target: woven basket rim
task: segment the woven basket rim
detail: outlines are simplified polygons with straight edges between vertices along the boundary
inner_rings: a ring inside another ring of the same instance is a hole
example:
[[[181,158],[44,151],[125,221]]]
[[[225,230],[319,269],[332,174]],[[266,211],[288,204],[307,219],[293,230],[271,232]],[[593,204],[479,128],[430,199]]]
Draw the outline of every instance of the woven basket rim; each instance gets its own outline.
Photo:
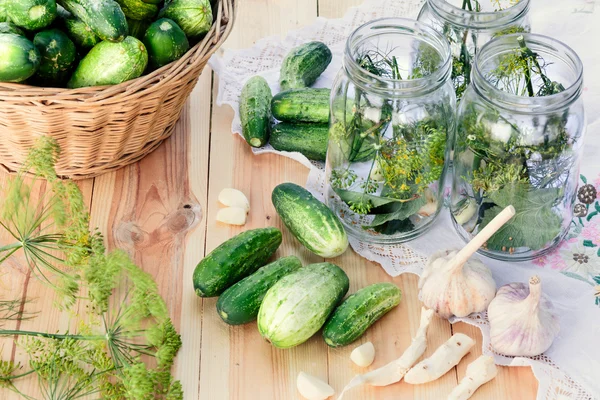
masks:
[[[172,79],[176,79],[189,65],[208,61],[210,57],[225,41],[234,25],[235,13],[234,6],[235,0],[218,0],[218,6],[217,13],[211,28],[202,40],[189,50],[181,58],[146,75],[116,85],[98,86],[73,89],[42,87],[16,83],[0,82],[0,105],[3,101],[14,102],[31,102],[48,106],[59,103],[61,107],[70,104],[80,106],[88,105],[96,107],[105,102],[113,103],[120,101],[122,97],[128,96],[132,94],[156,89]]]

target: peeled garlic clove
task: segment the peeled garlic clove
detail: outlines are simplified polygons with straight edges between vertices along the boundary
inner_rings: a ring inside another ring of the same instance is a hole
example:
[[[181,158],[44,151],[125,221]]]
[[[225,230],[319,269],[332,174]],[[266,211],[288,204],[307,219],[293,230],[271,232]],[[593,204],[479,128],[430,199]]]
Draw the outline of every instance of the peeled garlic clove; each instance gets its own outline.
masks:
[[[373,362],[375,357],[375,350],[374,346],[371,342],[367,342],[360,346],[359,346],[352,351],[350,355],[350,359],[357,365],[361,367],[366,367],[370,366]]]
[[[247,213],[250,209],[250,204],[246,196],[240,191],[236,189],[229,188],[225,188],[219,193],[218,197],[218,201],[222,204],[229,207],[236,207],[244,209]]]
[[[542,293],[540,279],[536,275],[530,278],[528,286],[522,283],[513,283],[503,286],[499,289],[495,299],[490,304],[488,310],[488,317],[490,326],[491,344],[496,351],[506,356],[536,356],[546,351],[551,345],[560,330],[558,315],[550,299]]]
[[[333,388],[325,382],[313,376],[301,371],[297,378],[297,388],[301,395],[308,400],[324,400],[331,396],[332,396],[336,393]]]
[[[496,285],[491,270],[479,260],[474,258],[470,259],[463,264],[453,261],[458,251],[445,251],[434,254],[426,265],[419,281],[420,292],[419,297],[425,306],[434,310],[440,317],[448,319],[452,316],[464,317],[472,313],[485,311],[494,297],[496,290]]]
[[[241,208],[237,207],[229,207],[221,209],[217,212],[216,219],[217,221],[231,225],[245,225],[247,216],[247,214],[245,210]]]

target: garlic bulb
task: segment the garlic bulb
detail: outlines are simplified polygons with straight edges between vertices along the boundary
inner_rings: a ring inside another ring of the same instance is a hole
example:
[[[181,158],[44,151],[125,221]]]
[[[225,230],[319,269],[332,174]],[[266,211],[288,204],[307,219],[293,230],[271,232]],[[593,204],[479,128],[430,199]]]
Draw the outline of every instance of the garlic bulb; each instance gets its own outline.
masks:
[[[488,311],[492,347],[499,353],[510,356],[535,356],[541,354],[549,348],[559,331],[559,321],[558,316],[550,299],[542,293],[540,278],[534,275],[529,281],[529,286],[522,283],[512,283],[501,287],[496,296],[489,306]]]
[[[463,263],[456,259],[457,251],[443,251],[433,255],[427,263],[419,281],[420,294],[419,298],[427,308],[432,308],[440,317],[448,319],[452,316],[463,317],[475,312],[481,312],[485,310],[494,297],[496,290],[496,285],[490,269],[477,259],[471,259]]]

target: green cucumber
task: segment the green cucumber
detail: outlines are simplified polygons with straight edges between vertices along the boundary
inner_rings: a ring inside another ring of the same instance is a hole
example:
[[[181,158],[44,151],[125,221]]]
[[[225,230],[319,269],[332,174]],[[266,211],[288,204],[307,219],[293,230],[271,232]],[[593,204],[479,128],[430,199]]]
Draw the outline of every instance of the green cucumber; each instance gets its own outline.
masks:
[[[203,259],[196,267],[193,274],[193,284],[197,295],[203,297],[214,297],[219,295],[229,287],[252,273],[265,264],[278,248],[282,240],[282,235],[279,229],[270,227],[245,231],[221,244]]]
[[[302,88],[311,86],[327,67],[330,63],[332,59],[332,54],[329,48],[322,42],[315,41],[303,44],[291,50],[286,56],[283,61],[280,73],[280,85],[282,90]]]
[[[0,33],[11,33],[23,36],[25,35],[23,31],[18,27],[12,23],[10,22],[0,22]]]
[[[164,0],[141,0],[145,3],[157,5],[158,5]]]
[[[39,52],[31,41],[24,37],[13,33],[0,33],[0,54],[3,54],[0,58],[0,82],[21,82],[32,76],[38,68],[40,63],[40,56]]]
[[[209,0],[171,0],[160,13],[160,17],[168,18],[176,22],[179,27],[185,32],[187,37],[191,39],[198,38],[209,31],[213,22],[212,8]]]
[[[30,30],[36,30],[44,28],[51,24],[55,18],[57,13],[57,8],[55,0],[5,0],[6,13],[12,23],[20,27]]]
[[[68,83],[68,88],[77,88],[91,86],[114,85],[139,77],[144,71],[147,65],[148,57],[145,47],[142,42],[132,37],[127,37],[123,42],[115,43],[105,41],[101,42],[94,47],[90,51],[79,64]]]
[[[279,151],[298,152],[312,160],[325,161],[326,157],[328,142],[328,135],[329,129],[328,125],[316,124],[297,124],[282,122],[275,125],[272,129],[269,142],[273,148]]]
[[[51,29],[37,33],[34,38],[33,42],[40,53],[41,57],[40,65],[36,75],[40,80],[48,85],[59,85],[67,80],[69,74],[74,65],[77,58],[77,53],[75,45],[66,34],[57,29]]]
[[[128,18],[127,21],[129,32],[129,36],[132,36],[138,39],[143,41],[144,36],[151,23],[147,21],[133,20]]]
[[[175,22],[166,18],[162,18],[151,24],[144,36],[143,41],[148,51],[150,64],[154,68],[159,68],[172,62],[183,56],[189,50],[189,43],[185,34]]]
[[[113,42],[121,42],[127,37],[128,29],[125,15],[119,5],[113,0],[58,0],[59,4],[76,17],[82,21],[99,37],[103,40]]]
[[[9,18],[7,12],[7,2],[5,1],[0,1],[0,22],[5,22],[9,21]]]
[[[271,90],[266,80],[260,76],[254,76],[247,81],[241,91],[239,109],[243,135],[247,142],[253,147],[262,147],[268,142],[269,138],[271,122],[271,112],[270,107],[272,96]]]
[[[272,114],[277,120],[287,122],[301,122],[328,123],[330,110],[329,101],[331,89],[322,89],[304,88],[302,89],[292,89],[276,94],[273,98],[271,104]]]
[[[348,246],[348,239],[345,231],[338,217],[325,205],[316,199],[310,192],[298,185],[291,183],[284,183],[276,186],[272,193],[272,202],[278,214],[286,226],[291,232],[307,249],[320,256],[326,258],[336,257],[344,253]]]
[[[335,307],[348,291],[349,285],[348,277],[342,269],[332,263],[320,263],[306,266],[284,277],[271,287],[264,298],[258,314],[258,328],[261,335],[272,344],[279,348],[290,348],[305,342],[321,328]]]
[[[253,274],[243,279],[227,289],[220,295],[216,305],[219,316],[228,324],[233,325],[244,324],[256,320],[261,303],[268,290],[278,281],[283,277],[301,268],[303,263],[295,256],[289,256],[280,259],[272,263],[260,268]]]
[[[401,299],[401,291],[397,286],[391,283],[377,283],[361,289],[347,298],[335,311],[324,327],[323,336],[326,343],[331,347],[336,347],[348,345],[362,336],[370,326],[398,305]]]
[[[82,21],[74,16],[60,5],[58,7],[58,15],[60,22],[61,20],[60,28],[66,32],[69,37],[84,54],[101,41],[101,39]]]
[[[120,6],[123,12],[127,18],[134,20],[150,20],[154,18],[158,13],[158,9],[157,5],[151,4],[146,3],[141,0],[115,0]]]

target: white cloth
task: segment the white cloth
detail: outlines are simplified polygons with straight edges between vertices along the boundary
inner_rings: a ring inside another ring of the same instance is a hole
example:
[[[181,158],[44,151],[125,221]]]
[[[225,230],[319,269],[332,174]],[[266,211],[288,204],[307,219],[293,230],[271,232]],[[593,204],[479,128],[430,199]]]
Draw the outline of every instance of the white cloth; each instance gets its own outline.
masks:
[[[570,235],[557,251],[533,262],[513,264],[484,259],[493,271],[498,286],[511,282],[526,282],[531,275],[536,274],[542,278],[544,292],[550,296],[560,313],[561,331],[551,348],[543,355],[531,358],[511,358],[494,354],[489,345],[489,328],[485,313],[459,319],[481,328],[484,337],[483,352],[494,355],[496,363],[503,365],[531,366],[539,382],[538,399],[574,399],[579,400],[600,399],[600,254],[600,214],[574,221]],[[341,58],[346,38],[358,26],[372,19],[384,17],[401,17],[416,18],[422,4],[420,0],[367,0],[362,6],[350,9],[343,18],[332,20],[319,18],[311,25],[290,33],[282,40],[277,37],[264,38],[248,49],[219,51],[209,62],[219,77],[218,105],[229,104],[235,112],[231,131],[240,135],[241,129],[237,102],[243,85],[253,75],[260,74],[267,80],[274,93],[279,92],[278,77],[282,59],[290,49],[301,43],[313,40],[323,41],[330,47],[334,56],[331,64],[316,83],[315,87],[330,87],[341,65]],[[600,188],[600,137],[600,75],[597,71],[600,66],[600,2],[596,0],[533,0],[530,12],[533,32],[555,37],[571,46],[583,60],[585,75],[584,97],[588,126],[582,169],[582,178]],[[463,243],[454,230],[450,221],[449,212],[445,212],[427,234],[407,244],[392,246],[374,246],[351,238],[351,246],[358,254],[381,265],[389,275],[395,276],[407,272],[420,274],[428,255],[442,248],[462,247]],[[310,161],[298,153],[278,152],[268,146],[253,150],[256,154],[275,152],[294,159],[311,169],[306,187],[323,200],[324,176],[321,164]],[[587,263],[574,262],[574,256],[587,256]],[[591,213],[596,205],[591,205]]]

